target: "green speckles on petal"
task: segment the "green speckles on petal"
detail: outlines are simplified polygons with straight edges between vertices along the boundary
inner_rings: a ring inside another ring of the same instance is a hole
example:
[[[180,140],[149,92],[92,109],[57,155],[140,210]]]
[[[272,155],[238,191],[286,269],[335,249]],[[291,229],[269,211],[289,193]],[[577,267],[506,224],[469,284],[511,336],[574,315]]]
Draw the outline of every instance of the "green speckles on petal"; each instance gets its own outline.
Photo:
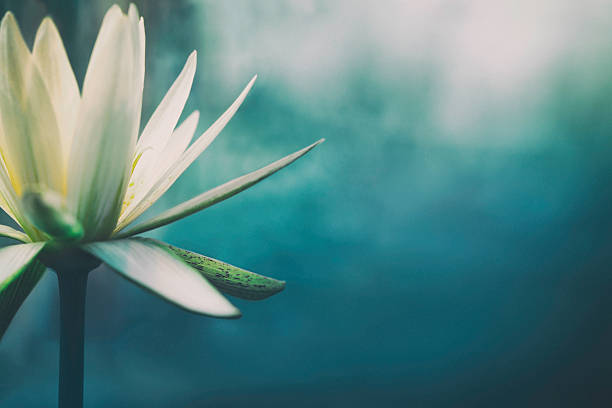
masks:
[[[205,256],[167,244],[155,241],[160,245],[164,245],[191,266],[199,271],[218,289],[223,293],[243,299],[250,300],[261,300],[281,292],[285,286],[285,282],[257,274]]]

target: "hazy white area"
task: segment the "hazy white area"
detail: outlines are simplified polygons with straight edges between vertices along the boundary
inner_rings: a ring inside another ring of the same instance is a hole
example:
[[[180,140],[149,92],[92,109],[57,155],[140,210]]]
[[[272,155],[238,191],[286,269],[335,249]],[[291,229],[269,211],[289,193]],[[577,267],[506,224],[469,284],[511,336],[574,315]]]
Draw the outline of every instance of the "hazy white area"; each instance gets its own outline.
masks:
[[[349,103],[350,87],[361,86],[393,91],[425,78],[429,81],[430,120],[435,128],[420,137],[443,142],[483,145],[528,145],[539,142],[534,135],[521,132],[525,119],[537,121],[538,113],[549,94],[549,88],[562,68],[569,71],[582,87],[596,86],[608,74],[598,60],[606,50],[612,51],[609,30],[612,13],[612,1],[588,0],[584,1],[556,0],[491,2],[487,0],[441,1],[424,0],[375,2],[294,0],[257,2],[192,2],[202,6],[203,31],[221,55],[218,64],[219,74],[236,89],[255,71],[262,73],[262,80],[290,90],[299,101],[307,101],[308,107],[324,116],[340,104]],[[408,106],[399,106],[391,98],[384,107],[390,124],[400,122]],[[499,125],[495,136],[483,129],[483,123]],[[354,73],[363,73],[363,81],[357,85]]]

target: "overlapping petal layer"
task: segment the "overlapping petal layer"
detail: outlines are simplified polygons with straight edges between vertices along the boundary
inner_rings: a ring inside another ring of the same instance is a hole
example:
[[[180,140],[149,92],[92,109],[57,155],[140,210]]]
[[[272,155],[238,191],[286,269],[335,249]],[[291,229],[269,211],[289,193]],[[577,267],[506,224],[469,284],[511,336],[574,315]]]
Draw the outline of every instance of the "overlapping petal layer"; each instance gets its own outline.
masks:
[[[233,318],[241,316],[239,310],[230,303],[204,278],[194,269],[187,265],[178,258],[154,242],[132,238],[134,239],[117,240],[87,244],[83,248],[104,262],[124,277],[153,292],[171,302],[190,311],[216,317]]]
[[[51,100],[40,71],[22,37],[12,13],[6,13],[0,25],[0,147],[7,174],[16,193],[20,195],[24,188],[31,185],[41,185],[57,191],[63,191],[64,179],[61,150],[60,135]]]
[[[127,186],[137,135],[140,117],[144,71],[144,30],[142,20],[138,20],[134,6],[130,7],[129,16],[125,16],[118,6],[113,6],[106,14],[94,47],[83,85],[83,93],[68,165],[68,206],[82,223],[85,231],[85,240],[105,239],[113,229],[119,214]]]

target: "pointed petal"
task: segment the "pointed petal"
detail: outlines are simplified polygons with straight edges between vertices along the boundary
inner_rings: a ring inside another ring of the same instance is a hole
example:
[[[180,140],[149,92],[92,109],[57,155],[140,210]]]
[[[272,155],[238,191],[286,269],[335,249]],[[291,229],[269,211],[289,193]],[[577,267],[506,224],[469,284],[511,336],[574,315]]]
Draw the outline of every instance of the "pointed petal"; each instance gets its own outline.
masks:
[[[189,144],[196,129],[199,116],[199,112],[195,111],[173,132],[165,147],[159,151],[151,149],[144,152],[138,159],[130,180],[123,203],[122,213],[119,219],[120,224],[125,217],[128,208],[133,207],[143,199],[146,194],[150,189],[160,178],[176,161],[185,150]]]
[[[159,167],[164,170],[157,173],[160,178],[179,158],[187,148],[193,137],[199,120],[199,111],[194,111],[182,122],[180,126],[175,129],[171,137],[163,150],[163,154],[158,161]]]
[[[189,311],[215,317],[232,318],[240,316],[240,312],[194,269],[184,263],[177,257],[158,245],[139,239],[128,239],[92,243],[84,245],[83,249],[95,256],[123,276],[159,296]]]
[[[71,145],[77,118],[77,114],[80,102],[80,94],[77,82],[60,35],[51,18],[45,17],[39,27],[35,39],[33,49],[33,56],[47,88],[54,110],[59,130],[64,165],[67,165]]]
[[[131,161],[136,141],[139,123],[142,95],[142,81],[144,70],[142,56],[145,50],[137,49],[142,43],[141,38],[133,39],[134,35],[133,22],[115,5],[107,12],[94,47],[84,82],[82,100],[70,157],[68,177],[68,207],[77,215],[89,239],[106,237],[113,230],[120,211],[131,168]]]
[[[186,250],[161,242],[149,239],[143,240],[155,242],[169,249],[191,266],[201,272],[204,277],[219,290],[223,293],[243,299],[248,300],[261,300],[269,297],[282,291],[285,286],[285,282],[264,276],[248,271],[200,254]]]
[[[24,232],[20,231],[17,230],[11,227],[4,225],[0,225],[0,236],[9,238],[14,239],[20,241],[24,243],[28,243],[32,241],[31,240]]]
[[[62,192],[64,183],[59,132],[52,104],[42,77],[34,60],[22,37],[13,15],[9,12],[5,14],[0,27],[0,108],[2,133],[0,143],[5,164],[16,192],[19,196],[24,186],[34,184],[44,186]]]
[[[212,142],[234,115],[244,100],[246,96],[252,87],[257,76],[254,76],[231,106],[215,121],[211,127],[207,130],[182,154],[180,158],[146,194],[142,200],[131,208],[126,210],[126,214],[122,221],[118,224],[115,230],[118,231],[124,228],[135,219],[139,216],[167,191],[178,178]]]
[[[8,246],[0,249],[0,292],[4,290],[17,276],[25,270],[27,266],[41,250],[44,246],[44,242],[38,242],[34,243],[27,243]]]
[[[311,145],[257,170],[232,180],[224,184],[210,190],[196,197],[174,207],[153,218],[143,222],[131,228],[124,232],[115,235],[116,238],[122,238],[127,237],[157,228],[178,220],[224,200],[250,187],[290,164],[307,153],[316,146],[324,141],[324,138]]]
[[[196,68],[197,54],[194,50],[188,58],[182,70],[158,106],[145,127],[137,145],[137,154],[152,148],[159,151],[166,145],[179,119],[190,92]]]
[[[40,280],[46,270],[46,266],[40,262],[35,260],[28,265],[25,270],[0,292],[0,341],[15,315],[25,300]]]

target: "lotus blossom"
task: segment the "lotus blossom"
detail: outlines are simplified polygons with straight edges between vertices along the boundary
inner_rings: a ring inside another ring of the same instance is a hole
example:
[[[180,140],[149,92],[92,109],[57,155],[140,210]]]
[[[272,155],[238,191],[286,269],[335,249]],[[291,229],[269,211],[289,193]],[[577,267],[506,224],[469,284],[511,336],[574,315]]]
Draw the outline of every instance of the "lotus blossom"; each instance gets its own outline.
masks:
[[[241,314],[218,290],[246,299],[262,299],[283,289],[284,282],[264,277],[201,255],[135,235],[173,222],[221,201],[251,186],[299,158],[321,141],[313,144],[265,167],[230,181],[136,225],[134,221],[164,194],[190,164],[207,148],[236,112],[254,83],[254,77],[227,110],[200,136],[191,143],[200,116],[196,110],[178,124],[192,84],[196,68],[196,51],[189,55],[184,67],[139,135],[145,64],[145,24],[133,4],[126,15],[116,4],[106,13],[94,46],[81,91],[78,85],[56,26],[50,18],[45,18],[37,31],[32,51],[26,46],[13,15],[6,12],[0,27],[0,206],[22,230],[0,225],[0,234],[22,242],[0,249],[0,337],[4,332],[14,315],[49,265],[60,275],[75,264],[86,272],[102,262],[127,279],[188,310],[215,317],[236,318]]]

